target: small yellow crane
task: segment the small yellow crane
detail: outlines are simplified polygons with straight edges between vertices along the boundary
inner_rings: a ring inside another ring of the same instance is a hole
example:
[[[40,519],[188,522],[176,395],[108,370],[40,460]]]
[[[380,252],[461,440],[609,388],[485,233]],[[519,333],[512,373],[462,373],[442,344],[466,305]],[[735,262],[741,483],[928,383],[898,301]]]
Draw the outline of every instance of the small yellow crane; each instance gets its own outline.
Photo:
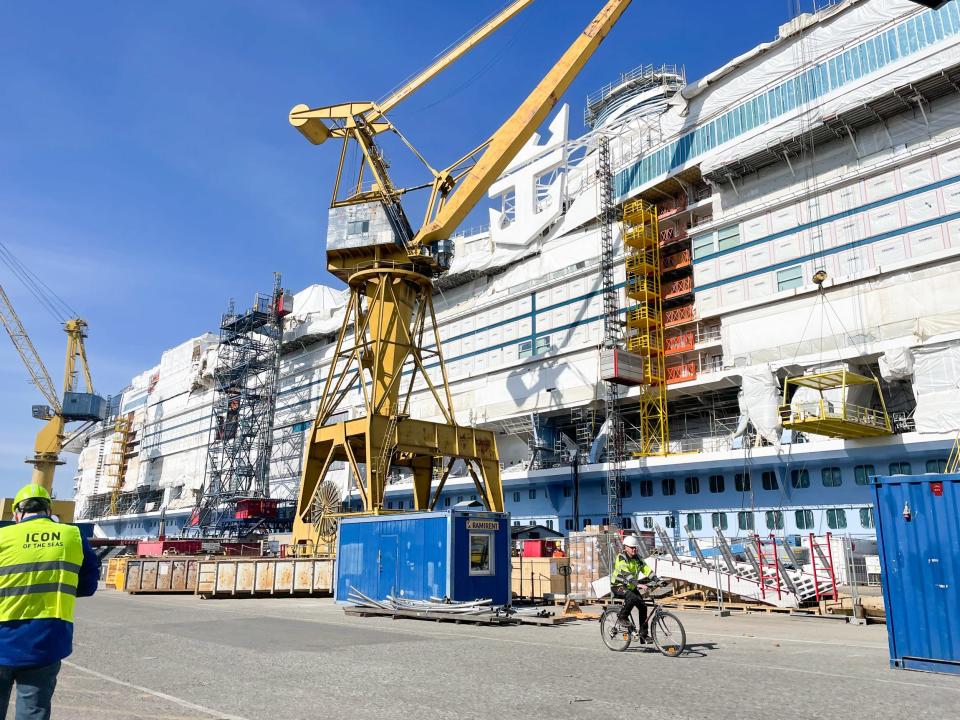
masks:
[[[102,397],[95,395],[84,346],[87,323],[79,318],[68,319],[63,325],[67,336],[67,344],[62,395],[58,394],[50,375],[2,286],[0,286],[0,319],[33,382],[47,401],[48,405],[34,405],[32,411],[33,417],[47,422],[36,436],[33,456],[25,461],[33,466],[32,482],[41,485],[52,493],[55,467],[63,464],[59,457],[64,444],[66,422],[80,421],[90,423],[103,420],[107,404]],[[73,519],[65,516],[67,510],[72,511],[72,504],[60,501],[55,509],[63,521]],[[78,376],[82,372],[86,392],[78,392]],[[4,520],[10,511],[9,503],[5,503],[3,511]]]

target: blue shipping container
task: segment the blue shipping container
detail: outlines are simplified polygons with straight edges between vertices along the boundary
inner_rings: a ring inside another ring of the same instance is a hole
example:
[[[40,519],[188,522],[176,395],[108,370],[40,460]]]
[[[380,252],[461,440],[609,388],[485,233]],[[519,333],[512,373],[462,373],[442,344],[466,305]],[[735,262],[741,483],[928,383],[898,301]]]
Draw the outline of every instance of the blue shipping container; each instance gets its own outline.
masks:
[[[960,475],[899,475],[876,478],[874,482],[876,527],[882,573],[891,666],[904,669],[960,674],[960,582]]]
[[[340,523],[337,545],[337,577],[335,595],[337,602],[348,602],[349,589],[353,588],[376,600],[383,600],[388,595],[404,599],[427,600],[434,596],[464,602],[488,597],[496,605],[507,605],[510,599],[510,531],[509,514],[453,509],[448,511],[345,518]]]

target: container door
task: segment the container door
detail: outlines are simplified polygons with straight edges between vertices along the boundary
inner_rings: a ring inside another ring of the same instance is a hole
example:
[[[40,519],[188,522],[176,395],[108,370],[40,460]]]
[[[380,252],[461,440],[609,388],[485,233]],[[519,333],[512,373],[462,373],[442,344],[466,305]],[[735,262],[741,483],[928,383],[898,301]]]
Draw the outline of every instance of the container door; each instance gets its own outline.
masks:
[[[399,544],[397,535],[382,535],[380,539],[380,545],[377,558],[378,581],[376,598],[382,600],[388,595],[395,596],[398,578],[398,550]]]
[[[922,481],[887,482],[878,487],[878,539],[881,545],[891,658],[895,666],[923,670],[937,670],[938,660],[953,664],[952,672],[957,672],[960,661],[960,621],[955,610],[960,606],[960,559],[956,551],[958,492],[960,483],[945,476],[928,476]]]

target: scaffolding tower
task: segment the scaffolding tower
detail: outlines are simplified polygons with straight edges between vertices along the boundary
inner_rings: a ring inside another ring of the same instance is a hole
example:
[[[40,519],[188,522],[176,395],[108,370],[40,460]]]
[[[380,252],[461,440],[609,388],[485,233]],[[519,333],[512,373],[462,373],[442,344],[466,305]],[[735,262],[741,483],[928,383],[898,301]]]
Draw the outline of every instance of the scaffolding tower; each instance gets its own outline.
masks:
[[[667,455],[669,445],[663,324],[663,300],[661,286],[660,242],[656,207],[638,198],[625,204],[623,215],[623,234],[626,253],[626,296],[638,303],[627,312],[627,324],[631,334],[627,341],[627,350],[641,356],[643,363],[643,379],[640,396],[640,456]]]
[[[621,306],[619,292],[615,282],[615,272],[616,248],[613,235],[614,224],[618,219],[618,209],[614,202],[609,141],[607,136],[601,135],[598,142],[598,168],[600,199],[601,265],[604,317],[604,348],[610,350],[618,347],[622,336],[623,326],[620,316]],[[625,446],[624,425],[619,412],[620,384],[608,380],[605,384],[605,411],[608,428],[607,451],[607,492],[609,524],[614,527],[622,526],[622,491],[624,480],[624,450]]]
[[[269,498],[269,479],[283,319],[291,311],[291,300],[281,287],[279,274],[275,274],[273,293],[268,296],[257,294],[252,308],[242,313],[236,313],[233,300],[221,320],[217,367],[214,374],[213,407],[207,453],[204,490],[191,519],[192,531],[203,537],[245,536],[262,524],[259,517],[238,517],[237,505],[239,501]]]

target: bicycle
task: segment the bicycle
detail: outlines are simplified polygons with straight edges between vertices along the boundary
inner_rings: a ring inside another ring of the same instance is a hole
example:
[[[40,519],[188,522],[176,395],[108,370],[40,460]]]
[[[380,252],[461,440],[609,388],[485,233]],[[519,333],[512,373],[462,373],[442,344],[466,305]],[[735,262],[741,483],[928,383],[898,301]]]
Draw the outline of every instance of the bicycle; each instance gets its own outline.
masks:
[[[669,657],[679,657],[686,647],[685,631],[681,622],[675,615],[662,609],[650,591],[658,587],[664,587],[667,583],[660,583],[647,587],[648,611],[646,626],[647,634],[658,651]],[[622,605],[615,605],[607,608],[600,617],[600,630],[603,641],[610,650],[620,652],[627,650],[633,641],[642,642],[640,633],[631,616],[629,627],[625,629],[619,624],[618,617]]]

